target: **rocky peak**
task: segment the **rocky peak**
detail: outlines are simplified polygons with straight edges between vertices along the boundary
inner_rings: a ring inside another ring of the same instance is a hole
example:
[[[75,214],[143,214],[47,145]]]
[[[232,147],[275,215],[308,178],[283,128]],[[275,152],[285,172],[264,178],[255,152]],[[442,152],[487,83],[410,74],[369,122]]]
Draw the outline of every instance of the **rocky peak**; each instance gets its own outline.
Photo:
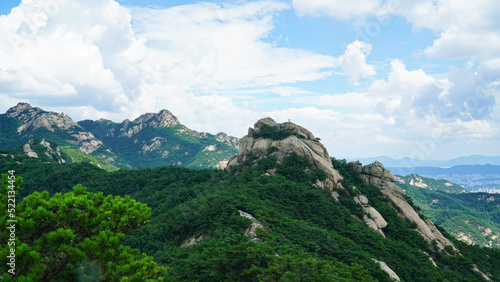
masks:
[[[349,162],[353,169],[358,172],[365,183],[378,187],[382,193],[398,207],[400,211],[399,216],[408,221],[415,223],[417,227],[416,231],[420,233],[425,240],[430,243],[435,240],[439,249],[443,250],[445,246],[450,246],[456,250],[456,248],[453,243],[442,235],[441,233],[429,219],[422,219],[409,203],[405,192],[398,186],[393,183],[397,181],[397,179],[394,175],[379,162],[375,162],[371,164],[363,166],[359,161]]]
[[[102,142],[98,140],[90,133],[85,131],[80,125],[75,122],[67,115],[63,113],[48,112],[36,107],[31,107],[31,105],[27,103],[19,103],[14,107],[13,107],[6,112],[6,116],[17,121],[18,123],[17,133],[21,136],[31,136],[33,132],[39,129],[44,128],[52,132],[59,130],[65,133],[64,138],[70,143],[76,146],[80,146],[80,150],[87,153],[92,153],[100,147],[102,146]]]
[[[225,133],[218,133],[216,136],[216,140],[220,142],[224,143],[230,146],[235,147],[238,145],[239,139],[235,137],[231,136],[229,136]]]
[[[255,124],[253,128],[249,128],[247,135],[240,139],[238,155],[230,159],[227,168],[243,164],[251,155],[254,160],[251,165],[255,165],[259,159],[269,156],[275,156],[279,163],[286,157],[294,153],[301,157],[305,157],[312,164],[325,172],[327,179],[321,183],[317,183],[321,186],[330,189],[337,187],[337,181],[343,178],[333,167],[330,157],[326,149],[314,136],[310,131],[302,127],[291,122],[277,123],[271,118],[269,117],[258,120]]]
[[[127,119],[122,122],[123,127],[120,130],[121,133],[120,136],[126,136],[130,138],[135,134],[145,128],[150,127],[156,128],[161,127],[173,127],[177,125],[180,125],[180,121],[170,111],[166,110],[162,110],[158,113],[147,113],[142,115],[131,122]]]
[[[20,122],[20,126],[17,128],[17,132],[22,135],[26,130],[31,127],[33,131],[41,128],[45,128],[53,133],[57,127],[62,130],[66,130],[75,127],[81,127],[75,122],[67,115],[53,112],[47,112],[37,107],[31,107],[31,105],[27,103],[17,103],[19,104],[5,112],[7,116],[16,120]]]
[[[161,127],[172,127],[180,124],[180,122],[177,117],[174,116],[170,111],[166,110],[162,110],[158,113],[147,113],[134,120],[133,123],[143,124],[152,127],[156,128]]]
[[[21,102],[15,106],[11,108],[6,112],[7,116],[11,118],[15,118],[21,114],[21,113],[33,111],[41,111],[41,109],[37,108],[32,108],[30,104]]]

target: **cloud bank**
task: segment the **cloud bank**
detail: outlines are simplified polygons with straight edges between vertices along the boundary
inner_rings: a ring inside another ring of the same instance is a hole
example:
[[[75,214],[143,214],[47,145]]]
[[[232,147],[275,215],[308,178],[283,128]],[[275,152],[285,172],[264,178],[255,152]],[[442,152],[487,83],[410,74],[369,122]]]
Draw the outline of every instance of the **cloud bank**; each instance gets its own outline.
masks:
[[[455,149],[472,137],[498,141],[499,108],[496,102],[500,80],[500,24],[497,5],[492,1],[428,1],[364,0],[355,4],[338,1],[309,1],[295,0],[290,3],[275,1],[238,2],[225,4],[201,3],[163,8],[125,7],[113,0],[38,0],[25,0],[7,16],[0,16],[0,99],[5,102],[0,108],[3,112],[21,100],[49,110],[63,111],[77,120],[102,117],[118,121],[137,117],[143,113],[169,109],[191,128],[214,133],[221,131],[237,136],[245,135],[247,126],[267,114],[281,121],[290,119],[313,130],[329,148],[342,148],[341,155],[366,155],[375,149],[365,146],[370,143],[382,154],[391,155],[391,147],[403,152],[411,152],[416,140],[433,137],[449,142],[455,137]],[[321,53],[284,44],[276,44],[278,19],[281,14],[292,12],[302,19],[325,17],[362,26],[369,17],[403,17],[417,31],[423,29],[434,31],[437,38],[421,52],[428,59],[446,60],[465,59],[469,62],[463,67],[450,66],[446,73],[432,74],[418,68],[409,69],[401,58],[388,58],[384,61],[372,61],[371,56],[377,49],[376,43],[358,40],[348,43],[341,53]],[[344,80],[351,90],[343,92],[337,90],[335,81]],[[324,87],[309,87],[313,83],[319,83]]]

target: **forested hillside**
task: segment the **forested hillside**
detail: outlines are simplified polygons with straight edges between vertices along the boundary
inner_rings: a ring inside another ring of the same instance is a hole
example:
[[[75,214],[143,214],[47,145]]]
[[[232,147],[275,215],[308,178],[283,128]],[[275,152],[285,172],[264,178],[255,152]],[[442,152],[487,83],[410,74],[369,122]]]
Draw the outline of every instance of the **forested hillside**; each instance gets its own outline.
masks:
[[[449,182],[442,180],[438,180],[417,176],[420,182],[414,182],[412,186],[407,180],[415,176],[406,176],[406,183],[399,183],[398,185],[405,189],[406,193],[413,198],[416,205],[421,209],[423,214],[428,217],[434,222],[440,225],[459,240],[472,244],[483,246],[500,248],[500,194],[475,193],[464,193],[464,191],[459,189],[453,190],[457,185],[442,185]]]
[[[167,280],[229,281],[233,280],[258,281],[298,280],[313,281],[390,281],[389,276],[376,261],[384,262],[403,281],[484,281],[484,275],[495,281],[500,280],[500,266],[491,262],[500,261],[500,250],[470,246],[455,239],[442,230],[443,234],[457,246],[457,252],[450,247],[441,250],[432,244],[428,244],[414,229],[413,224],[402,219],[378,188],[364,183],[345,161],[333,160],[334,167],[344,176],[342,183],[345,189],[339,191],[338,201],[333,198],[329,190],[315,187],[316,179],[324,177],[304,159],[292,154],[278,164],[272,156],[260,159],[255,167],[251,167],[237,175],[219,170],[195,170],[178,167],[161,167],[152,169],[105,171],[87,163],[49,164],[29,160],[19,163],[6,157],[1,164],[0,171],[15,170],[17,175],[25,178],[18,196],[18,201],[37,191],[48,191],[47,199],[58,197],[57,193],[69,193],[78,184],[84,185],[89,193],[126,197],[147,205],[151,210],[151,217],[145,226],[129,232],[121,241],[123,245],[145,252],[158,264],[167,267],[163,277]],[[389,224],[384,228],[385,238],[357,218],[364,217],[363,208],[351,198],[358,193],[366,195],[370,205],[378,210]],[[53,277],[71,277],[83,272],[89,277],[103,275],[90,264],[82,264],[78,270],[70,270]],[[257,221],[262,227],[256,229],[254,238],[247,230]],[[241,216],[242,212],[252,215],[255,220]],[[275,171],[275,175],[267,174],[270,169]]]

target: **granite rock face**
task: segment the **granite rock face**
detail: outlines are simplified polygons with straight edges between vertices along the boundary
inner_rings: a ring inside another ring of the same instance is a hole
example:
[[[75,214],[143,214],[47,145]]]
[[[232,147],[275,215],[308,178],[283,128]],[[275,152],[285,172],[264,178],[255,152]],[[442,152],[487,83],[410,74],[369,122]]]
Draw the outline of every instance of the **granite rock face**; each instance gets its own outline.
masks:
[[[180,125],[180,121],[170,111],[166,110],[162,110],[158,113],[147,113],[142,115],[131,122],[128,119],[122,122],[123,126],[120,130],[120,136],[126,136],[130,138],[145,128],[173,127],[177,125]]]
[[[75,122],[67,115],[63,113],[47,112],[37,107],[31,107],[31,105],[27,103],[19,103],[14,107],[9,109],[6,113],[7,117],[17,120],[19,124],[17,132],[20,136],[31,135],[34,131],[42,128],[54,133],[57,131],[66,133],[66,141],[78,147],[82,151],[89,154],[97,150],[103,146],[102,142],[96,138],[93,134],[85,131],[80,125]]]
[[[363,220],[368,226],[376,231],[384,237],[385,237],[385,233],[383,232],[383,228],[387,226],[387,222],[379,212],[374,208],[368,204],[368,199],[364,194],[359,194],[354,197],[354,201],[360,205],[361,205],[365,214]]]
[[[245,231],[244,235],[249,237],[250,241],[257,242],[263,242],[261,241],[263,240],[258,237],[258,229],[265,229],[265,228],[262,223],[255,218],[250,214],[239,210],[240,217],[241,216],[250,219],[252,222],[248,228]]]
[[[420,218],[418,214],[408,202],[407,197],[403,190],[393,182],[397,182],[397,179],[394,175],[379,162],[375,162],[371,164],[364,166],[358,161],[354,162],[350,162],[351,167],[358,172],[365,183],[378,187],[382,193],[396,205],[401,211],[399,214],[405,220],[415,223],[417,227],[416,231],[420,233],[425,240],[430,243],[435,240],[439,249],[443,250],[445,246],[450,246],[456,250],[456,248],[452,242],[446,238],[441,233],[430,220]]]
[[[247,135],[240,139],[238,154],[228,161],[227,171],[232,166],[236,166],[244,164],[246,160],[252,156],[254,160],[251,165],[255,165],[259,159],[269,156],[275,156],[279,163],[286,157],[294,153],[309,160],[309,162],[319,169],[323,170],[328,177],[322,182],[316,185],[332,190],[338,186],[337,181],[342,179],[342,176],[334,169],[328,152],[324,146],[320,143],[310,131],[305,128],[291,122],[277,123],[272,119],[268,117],[258,120],[255,124],[253,128],[249,128]],[[273,128],[278,132],[284,133],[285,138],[276,140],[267,136],[262,136],[261,131],[265,126]]]

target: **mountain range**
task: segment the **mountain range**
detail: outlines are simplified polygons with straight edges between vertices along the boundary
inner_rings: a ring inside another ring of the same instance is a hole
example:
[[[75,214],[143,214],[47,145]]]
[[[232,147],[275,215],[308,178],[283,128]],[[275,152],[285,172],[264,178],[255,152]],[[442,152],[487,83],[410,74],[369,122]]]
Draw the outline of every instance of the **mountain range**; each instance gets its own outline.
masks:
[[[472,190],[480,188],[500,188],[500,166],[487,164],[485,165],[461,165],[448,168],[430,167],[422,167],[404,168],[398,167],[390,168],[395,174],[404,175],[415,173],[425,177],[445,179],[449,181],[460,185],[469,190]]]
[[[114,281],[142,280],[197,281],[500,281],[500,249],[484,248],[459,241],[421,212],[415,202],[427,204],[428,198],[411,199],[396,183],[399,179],[379,162],[365,164],[332,158],[313,132],[291,122],[277,123],[269,118],[260,119],[240,140],[236,154],[229,159],[226,169],[192,169],[176,165],[109,171],[99,168],[100,163],[74,162],[72,158],[84,156],[115,165],[141,166],[141,161],[133,162],[131,158],[146,159],[146,153],[161,147],[160,152],[175,150],[162,145],[170,140],[176,141],[167,144],[183,150],[190,144],[201,153],[209,145],[216,146],[214,153],[223,143],[200,143],[217,137],[189,131],[166,111],[145,115],[131,122],[113,123],[105,120],[74,123],[63,114],[47,113],[23,103],[0,117],[9,126],[2,132],[1,141],[12,146],[0,152],[0,170],[19,176],[10,186],[20,186],[16,200],[16,242],[22,255],[17,256],[31,263],[18,263],[14,279],[4,272],[3,279],[33,281],[105,280]],[[404,180],[419,192],[446,193],[440,190],[466,195],[460,187],[446,181],[430,181],[414,175]],[[486,198],[475,202],[483,217],[496,216],[497,199]],[[8,237],[6,214],[0,212],[0,247],[7,245],[4,239]],[[6,210],[8,177],[4,174],[0,204]],[[5,255],[0,258],[3,270],[7,264]],[[8,249],[1,247],[0,253],[8,254]],[[81,153],[75,154],[68,147]]]
[[[181,124],[177,117],[167,110],[163,110],[158,113],[148,113],[140,116],[132,121],[128,120],[118,123],[103,119],[95,121],[89,120],[75,122],[69,116],[62,113],[49,112],[25,103],[20,103],[0,116],[0,147],[5,155],[11,150],[25,146],[24,154],[29,155],[31,148],[46,142],[53,144],[61,151],[63,162],[72,162],[79,161],[84,159],[101,167],[111,170],[122,168],[141,168],[174,165],[196,168],[224,168],[228,159],[237,153],[238,138],[232,137],[224,133],[214,135],[207,133],[194,131]]]
[[[455,166],[464,165],[500,165],[500,156],[492,156],[473,155],[469,156],[463,156],[456,158],[448,160],[420,160],[407,157],[399,159],[394,159],[390,157],[386,156],[381,156],[365,158],[345,158],[350,161],[357,160],[363,163],[370,163],[376,161],[383,163],[388,167],[396,167],[407,168],[409,169],[415,167],[434,167],[447,168]]]

